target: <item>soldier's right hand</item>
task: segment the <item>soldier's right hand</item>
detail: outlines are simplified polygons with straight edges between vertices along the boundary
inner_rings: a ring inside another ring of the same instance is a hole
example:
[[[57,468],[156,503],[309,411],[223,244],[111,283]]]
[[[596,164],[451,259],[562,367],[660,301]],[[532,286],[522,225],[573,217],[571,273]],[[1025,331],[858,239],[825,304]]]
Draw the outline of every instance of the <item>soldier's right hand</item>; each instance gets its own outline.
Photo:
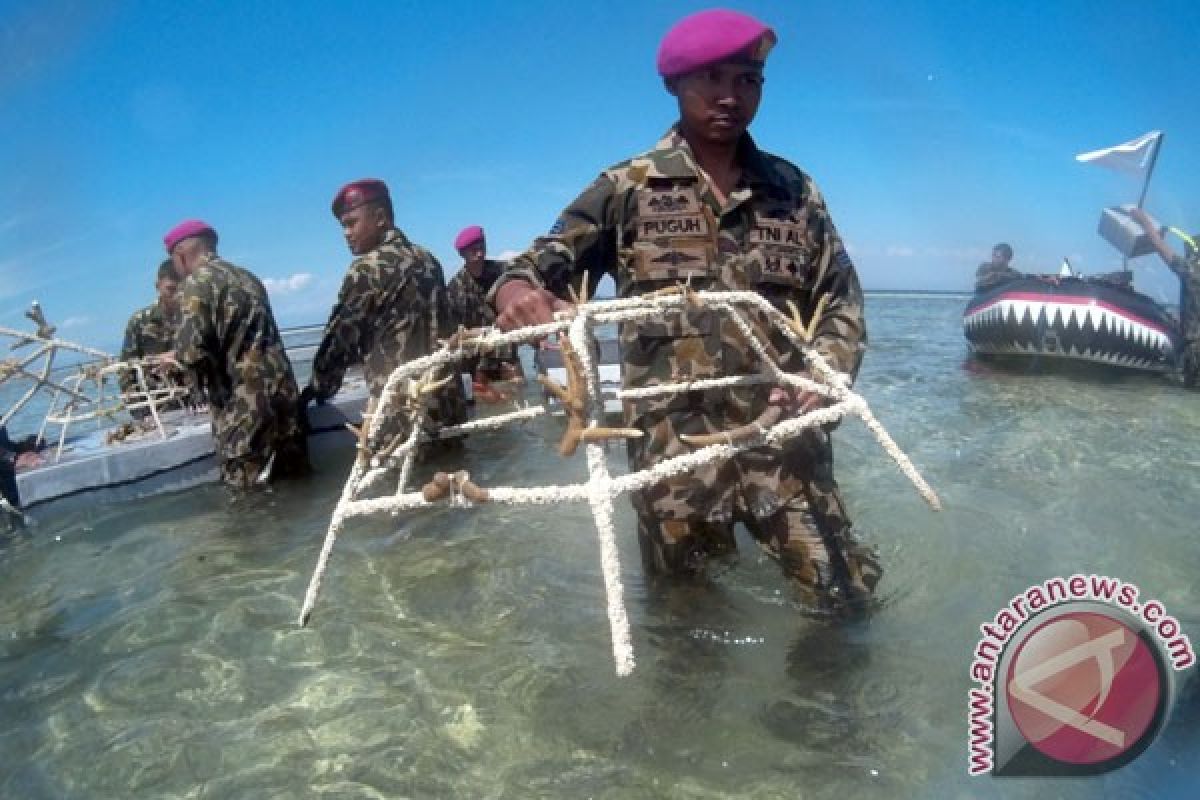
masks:
[[[517,328],[554,322],[554,312],[571,306],[545,289],[536,288],[526,281],[512,280],[499,287],[495,300],[497,311],[496,325],[503,331],[510,331]]]

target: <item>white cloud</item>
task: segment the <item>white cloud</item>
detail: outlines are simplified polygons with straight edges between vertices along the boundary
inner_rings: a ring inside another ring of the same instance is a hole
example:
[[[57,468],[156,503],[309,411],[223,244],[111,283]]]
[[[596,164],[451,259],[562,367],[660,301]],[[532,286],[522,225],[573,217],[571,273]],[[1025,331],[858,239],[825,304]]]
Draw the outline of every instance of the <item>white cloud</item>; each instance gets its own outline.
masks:
[[[906,245],[889,245],[886,250],[887,257],[906,258],[913,257],[916,253],[915,249]]]
[[[308,287],[312,282],[314,276],[310,273],[297,273],[285,278],[265,278],[263,283],[268,292],[278,295],[300,292]]]
[[[508,249],[503,251],[497,256],[495,258],[501,261],[511,261],[521,254],[521,251]]]
[[[92,317],[86,316],[73,316],[65,318],[59,323],[58,327],[64,330],[80,327],[88,324],[92,322]]]

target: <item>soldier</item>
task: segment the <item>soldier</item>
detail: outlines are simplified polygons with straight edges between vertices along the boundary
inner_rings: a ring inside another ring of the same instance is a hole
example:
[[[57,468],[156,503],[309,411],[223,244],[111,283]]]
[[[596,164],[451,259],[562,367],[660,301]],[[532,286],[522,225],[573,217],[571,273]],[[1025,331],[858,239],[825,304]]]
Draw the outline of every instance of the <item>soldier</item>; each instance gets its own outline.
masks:
[[[1159,256],[1180,280],[1180,297],[1179,308],[1180,332],[1183,342],[1177,359],[1184,385],[1194,389],[1200,382],[1200,251],[1193,237],[1184,237],[1187,248],[1187,256],[1177,254],[1167,245],[1153,220],[1140,208],[1136,208],[1130,213],[1143,229]]]
[[[187,377],[171,368],[176,335],[180,322],[179,281],[172,260],[168,258],[159,265],[155,286],[158,301],[135,312],[127,323],[120,355],[122,361],[146,360],[156,356],[164,356],[160,366],[153,368],[148,364],[143,367],[148,390],[160,389],[183,384]],[[128,393],[139,390],[135,370],[129,369],[122,372],[119,381],[122,392]],[[149,415],[148,409],[139,408],[131,412],[136,419]],[[180,407],[178,403],[169,403],[166,408]]]
[[[387,186],[382,181],[367,179],[349,183],[336,193],[331,210],[342,227],[351,253],[356,257],[348,269],[313,362],[311,379],[301,399],[302,408],[313,398],[323,402],[338,392],[348,366],[361,362],[372,396],[378,399],[391,372],[401,363],[429,354],[438,346],[438,335],[448,336],[454,328],[448,310],[442,266],[429,251],[409,241],[395,226],[393,208]],[[431,414],[436,424],[451,425],[466,421],[466,405],[457,373],[449,383],[430,398]],[[409,433],[397,418],[380,435],[386,439]]]
[[[862,292],[853,266],[813,180],[789,162],[760,150],[747,132],[761,99],[764,59],[776,40],[774,32],[753,18],[733,11],[713,10],[686,17],[665,35],[658,54],[658,70],[679,108],[680,119],[650,151],[605,170],[561,215],[547,236],[538,239],[497,282],[492,295],[502,329],[547,322],[569,294],[568,287],[586,274],[593,290],[603,274],[612,274],[619,297],[636,296],[688,281],[693,288],[756,291],[783,311],[789,299],[808,317],[818,312],[813,345],[839,372],[856,375],[866,344]],[[774,555],[809,600],[838,613],[865,606],[882,572],[872,552],[855,541],[834,477],[831,444],[827,432],[815,430],[779,446],[766,446],[669,480],[633,496],[643,563],[648,574],[697,572],[707,556],[734,550],[733,523],[739,520]],[[757,372],[754,357],[730,321],[701,309],[686,316],[620,328],[623,381],[627,387]],[[629,443],[630,467],[640,470],[691,450],[678,434],[719,432],[757,420],[770,404],[801,412],[819,407],[820,395],[754,387],[729,391],[681,393],[649,400],[625,401],[626,423],[648,434]],[[772,339],[786,370],[804,370],[802,354],[778,333]]]
[[[232,488],[248,489],[274,476],[289,477],[306,473],[309,468],[305,437],[297,413],[298,389],[264,286],[253,274],[220,258],[216,253],[217,233],[200,220],[188,220],[171,229],[164,237],[166,248],[184,281],[181,302],[181,319],[175,347],[176,360],[187,370],[194,389],[207,391],[222,478]]]
[[[1012,247],[1006,243],[997,243],[992,250],[991,260],[980,265],[976,272],[976,291],[981,291],[993,288],[1017,278],[1023,277],[1023,273],[1013,269],[1010,265],[1013,255]]]
[[[504,270],[504,263],[486,258],[486,238],[481,226],[473,225],[462,230],[455,239],[454,246],[464,260],[464,265],[447,285],[447,294],[450,311],[455,324],[468,328],[491,327],[495,321],[495,313],[486,300],[487,293]],[[468,371],[480,381],[486,383],[487,379],[510,380],[520,376],[519,362],[513,347],[506,347],[493,354],[476,359],[465,365]]]

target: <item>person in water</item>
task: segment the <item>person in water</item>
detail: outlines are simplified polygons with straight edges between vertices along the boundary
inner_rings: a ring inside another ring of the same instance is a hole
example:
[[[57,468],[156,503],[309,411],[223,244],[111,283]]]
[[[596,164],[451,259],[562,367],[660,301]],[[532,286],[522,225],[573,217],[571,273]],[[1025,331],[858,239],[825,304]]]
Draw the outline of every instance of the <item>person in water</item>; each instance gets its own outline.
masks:
[[[486,258],[487,245],[485,233],[479,225],[471,225],[461,230],[454,242],[455,248],[463,259],[463,266],[447,285],[448,306],[455,324],[469,329],[491,327],[495,321],[495,313],[486,300],[487,293],[504,270],[504,263]],[[472,360],[463,367],[480,383],[485,384],[489,380],[511,380],[521,375],[514,346],[506,346],[495,352]]]
[[[1010,266],[1013,256],[1013,249],[1008,243],[998,243],[993,247],[990,261],[982,263],[977,269],[975,280],[975,290],[980,291],[990,289],[1017,278],[1023,277],[1023,274]]]
[[[1177,254],[1165,241],[1154,221],[1140,207],[1131,210],[1131,216],[1139,223],[1158,255],[1176,275],[1180,282],[1179,321],[1183,344],[1179,351],[1178,364],[1184,385],[1194,389],[1200,383],[1200,246],[1200,242],[1191,237],[1183,237],[1186,245],[1186,255]]]
[[[619,297],[633,297],[686,283],[695,289],[755,291],[786,313],[789,300],[809,319],[816,313],[814,346],[836,371],[855,376],[866,346],[863,298],[856,271],[814,181],[792,163],[759,149],[747,131],[761,103],[766,55],[777,41],[774,31],[753,17],[727,10],[708,10],[682,19],[662,39],[656,63],[665,88],[677,101],[678,120],[652,149],[607,169],[563,211],[554,225],[497,280],[491,295],[502,330],[547,323],[586,276],[590,297],[604,274],[612,275]],[[707,558],[735,550],[734,524],[740,521],[779,563],[807,600],[836,613],[863,609],[882,574],[874,552],[856,541],[833,471],[833,454],[828,431],[811,428],[805,435],[669,478],[632,496],[644,569],[650,576],[699,574]],[[757,359],[732,322],[707,309],[634,326],[623,325],[619,333],[624,384],[628,388],[757,372]],[[694,391],[625,402],[626,424],[648,434],[628,443],[631,467],[638,471],[692,450],[679,434],[711,434],[754,422],[772,405],[792,414],[816,409],[825,401],[820,395],[759,386],[715,392]],[[802,352],[780,337],[774,339],[784,369],[801,373],[806,368]]]
[[[438,347],[438,338],[450,335],[454,329],[449,310],[442,266],[429,250],[410,241],[396,225],[389,189],[382,180],[364,179],[345,184],[336,194],[330,207],[354,258],[347,270],[312,364],[312,376],[301,398],[302,409],[313,399],[323,403],[338,393],[348,367],[360,362],[372,397],[379,399],[392,371],[402,363],[429,354]],[[453,380],[427,398],[434,421],[444,427],[461,423],[467,420],[466,399],[456,374]],[[389,418],[378,435],[385,440],[408,435],[408,422],[397,415]],[[462,445],[460,440],[442,440],[421,447],[424,454]]]
[[[251,489],[274,477],[291,477],[309,472],[307,444],[297,411],[299,392],[264,285],[252,273],[217,256],[216,230],[200,220],[185,220],[167,233],[163,242],[184,282],[181,301],[181,318],[174,349],[177,361],[187,370],[192,387],[207,394],[222,480],[234,489]]]
[[[157,366],[146,362],[143,367],[148,390],[186,385],[186,377],[176,366],[173,370],[175,341],[181,318],[179,286],[180,282],[172,261],[169,257],[159,265],[155,282],[156,302],[135,312],[127,322],[120,355],[120,361],[153,361],[156,356],[163,360]],[[128,393],[139,389],[136,372],[131,368],[121,372],[119,383],[122,391]],[[135,418],[144,418],[150,414],[149,409],[139,408],[131,412]],[[160,408],[180,408],[180,403],[169,403]]]

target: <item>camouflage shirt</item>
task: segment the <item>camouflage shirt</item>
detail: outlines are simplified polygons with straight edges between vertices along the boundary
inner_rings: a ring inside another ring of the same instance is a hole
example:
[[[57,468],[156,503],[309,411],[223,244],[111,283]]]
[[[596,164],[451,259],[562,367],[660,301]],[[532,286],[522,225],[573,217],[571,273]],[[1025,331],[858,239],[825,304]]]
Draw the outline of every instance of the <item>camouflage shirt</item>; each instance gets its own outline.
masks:
[[[989,261],[982,264],[976,270],[976,291],[980,291],[990,289],[1012,280],[1023,277],[1023,274],[1007,265],[996,265]]]
[[[562,214],[551,232],[518,258],[492,291],[511,277],[522,277],[566,299],[568,286],[588,275],[590,297],[603,274],[612,275],[619,297],[634,296],[685,282],[698,289],[757,291],[785,313],[790,299],[808,320],[823,296],[828,299],[816,326],[814,346],[836,370],[855,376],[867,344],[862,295],[856,272],[812,179],[787,161],[759,150],[747,134],[739,145],[740,181],[723,206],[709,187],[684,138],[673,127],[652,151],[605,170]],[[710,311],[689,311],[684,315],[620,328],[623,382],[628,387],[756,372],[756,360],[732,323]],[[729,464],[706,466],[634,503],[660,516],[729,519],[735,501],[759,517],[770,515],[800,491],[800,482],[812,472],[812,461],[786,447],[755,450]],[[651,433],[630,443],[631,462],[636,469],[691,450],[679,441],[678,433],[714,433],[754,421],[767,405],[766,387],[686,393],[625,403],[626,421]],[[771,338],[786,370],[803,370],[802,355],[779,333]]]
[[[120,361],[132,361],[168,352],[174,349],[176,332],[179,327],[181,316],[178,310],[172,315],[165,315],[158,302],[134,312],[127,323],[120,355]],[[127,392],[135,389],[136,375],[132,370],[123,370],[119,382],[122,390]]]
[[[378,398],[392,371],[402,363],[427,355],[438,347],[438,336],[449,336],[455,327],[450,317],[442,267],[429,251],[410,242],[400,230],[390,229],[379,246],[354,260],[348,269],[313,362],[311,384],[318,398],[329,398],[339,390],[347,367],[361,361],[371,394]],[[466,420],[465,398],[456,373],[455,379],[429,400],[434,420],[442,425],[457,424]],[[388,436],[401,429],[387,428]]]
[[[346,369],[353,364],[362,363],[366,379],[373,394],[379,395],[390,374],[399,364],[428,354],[438,347],[438,337],[450,335],[454,327],[450,319],[442,267],[430,252],[412,243],[397,228],[386,232],[381,245],[351,262],[326,326],[324,336],[313,362],[311,384],[320,398],[332,397],[340,388]]]
[[[452,278],[447,286],[447,295],[450,314],[455,327],[460,325],[467,328],[488,327],[495,323],[495,313],[486,300],[487,294],[491,287],[504,270],[504,263],[492,260],[485,260],[482,274],[477,278],[468,271],[465,266]]]
[[[220,459],[261,457],[280,443],[300,435],[297,412],[298,392],[290,363],[265,290],[261,282],[250,272],[212,255],[187,278],[182,287],[182,316],[175,349],[177,361],[187,369],[197,388],[207,390]]]

